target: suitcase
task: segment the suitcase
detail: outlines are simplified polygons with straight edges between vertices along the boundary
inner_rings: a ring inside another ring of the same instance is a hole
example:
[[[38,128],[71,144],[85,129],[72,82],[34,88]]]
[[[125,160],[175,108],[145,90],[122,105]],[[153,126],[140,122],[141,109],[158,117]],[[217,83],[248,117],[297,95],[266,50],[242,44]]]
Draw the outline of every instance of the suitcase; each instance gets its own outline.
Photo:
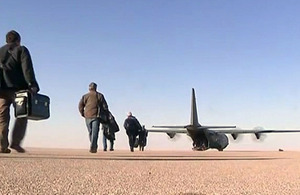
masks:
[[[48,119],[50,116],[50,108],[49,110],[50,99],[48,96],[40,94],[33,94],[28,91],[20,91],[15,93],[14,108],[15,106],[15,117],[18,118],[23,118],[25,117],[31,120],[41,120]]]

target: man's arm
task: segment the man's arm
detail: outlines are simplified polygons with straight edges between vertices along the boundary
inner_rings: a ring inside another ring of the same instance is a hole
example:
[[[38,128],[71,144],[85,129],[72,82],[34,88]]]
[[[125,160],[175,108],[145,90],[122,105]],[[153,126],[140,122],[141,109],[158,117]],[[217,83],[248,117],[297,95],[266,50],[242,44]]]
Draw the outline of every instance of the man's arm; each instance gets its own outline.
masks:
[[[127,131],[128,124],[127,120],[129,119],[125,119],[123,126]]]
[[[29,51],[25,46],[21,46],[21,64],[23,72],[24,77],[26,82],[27,82],[28,86],[28,88],[34,92],[38,92],[39,91],[39,87],[35,77],[32,61]]]
[[[137,119],[135,117],[135,121],[138,129],[141,130],[142,130],[142,127]]]
[[[84,100],[84,96],[83,96],[80,101],[79,104],[78,109],[79,107],[79,111],[82,117],[84,117],[84,106],[85,108]]]
[[[108,105],[105,99],[103,93],[100,97],[101,107],[104,109],[102,110],[108,111]]]

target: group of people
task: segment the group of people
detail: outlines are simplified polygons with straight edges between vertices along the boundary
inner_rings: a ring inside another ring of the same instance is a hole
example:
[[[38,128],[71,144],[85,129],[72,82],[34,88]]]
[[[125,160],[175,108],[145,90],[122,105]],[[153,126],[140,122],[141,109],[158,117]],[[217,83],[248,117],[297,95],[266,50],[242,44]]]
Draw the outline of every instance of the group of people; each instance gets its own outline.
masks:
[[[39,86],[35,76],[31,56],[29,51],[25,46],[21,45],[21,35],[13,29],[6,34],[6,44],[0,48],[0,153],[11,153],[10,147],[20,153],[24,153],[25,149],[21,145],[25,135],[28,120],[26,117],[16,118],[12,132],[11,144],[8,139],[10,118],[10,106],[14,103],[15,97],[15,93],[22,90],[28,90],[30,93],[35,94],[39,91]],[[82,97],[79,103],[79,112],[84,117],[89,134],[90,144],[90,153],[96,153],[98,148],[98,140],[100,124],[102,124],[103,136],[103,150],[107,152],[107,140],[110,140],[110,151],[114,151],[114,147],[115,133],[119,131],[119,128],[114,117],[108,108],[108,105],[103,94],[97,91],[97,84],[93,82],[89,85],[89,92]],[[127,118],[124,123],[124,127],[128,136],[130,149],[133,153],[137,136],[140,135],[138,145],[140,145],[140,150],[143,150],[146,143],[146,132],[145,128],[141,126],[138,120],[129,112]]]
[[[102,124],[103,136],[103,151],[107,151],[107,140],[111,141],[110,142],[110,151],[114,151],[115,133],[119,131],[119,127],[111,112],[109,111],[108,106],[103,94],[97,91],[97,84],[93,82],[89,84],[89,92],[83,95],[79,103],[79,111],[81,116],[85,118],[85,122],[89,133],[90,147],[90,153],[96,153],[98,149],[98,138],[99,134],[100,124]],[[147,132],[144,126],[142,127],[136,117],[133,116],[131,112],[129,112],[124,122],[124,128],[126,129],[126,133],[128,137],[130,149],[131,152],[134,152],[134,147],[139,146],[140,150],[144,151],[144,147],[146,146]]]

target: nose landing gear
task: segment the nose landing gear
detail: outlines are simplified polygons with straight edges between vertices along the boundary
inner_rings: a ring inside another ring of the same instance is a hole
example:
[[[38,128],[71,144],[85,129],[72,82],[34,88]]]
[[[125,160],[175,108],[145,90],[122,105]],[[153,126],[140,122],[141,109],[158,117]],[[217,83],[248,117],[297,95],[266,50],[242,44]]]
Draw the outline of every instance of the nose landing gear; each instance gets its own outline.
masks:
[[[200,137],[196,139],[195,139],[193,143],[193,148],[191,148],[195,151],[204,151],[208,149],[209,149],[208,144],[208,143],[207,139],[202,138],[204,137]]]

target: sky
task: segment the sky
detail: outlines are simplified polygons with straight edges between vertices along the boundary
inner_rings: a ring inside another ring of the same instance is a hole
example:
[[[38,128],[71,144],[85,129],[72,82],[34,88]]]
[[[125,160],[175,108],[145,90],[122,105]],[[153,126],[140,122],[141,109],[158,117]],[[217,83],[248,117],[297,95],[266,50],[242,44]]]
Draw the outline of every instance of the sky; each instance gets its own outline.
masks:
[[[22,42],[30,51],[34,65],[35,74],[41,89],[40,93],[48,95],[51,99],[51,118],[43,121],[30,121],[23,147],[70,148],[89,149],[88,135],[84,120],[80,115],[78,109],[79,100],[88,90],[89,82],[98,83],[98,91],[104,94],[109,106],[121,129],[116,135],[115,149],[129,149],[128,140],[123,125],[127,112],[131,111],[146,128],[156,125],[187,125],[190,119],[190,109],[191,89],[195,87],[199,120],[202,125],[235,125],[242,129],[251,129],[259,127],[266,129],[300,129],[300,99],[299,95],[300,79],[299,72],[300,52],[300,2],[295,0],[224,1],[220,0],[154,0],[150,1],[130,0],[115,0],[111,1],[95,0],[80,1],[76,0],[53,1],[17,0],[6,1],[0,0],[0,37],[4,46],[6,33],[13,29],[21,34]],[[262,141],[255,141],[249,134],[238,141],[231,140],[227,150],[277,150],[281,148],[289,150],[300,150],[300,134],[271,134]],[[147,150],[192,150],[192,141],[184,135],[178,136],[175,141],[171,140],[164,134],[149,134]],[[100,132],[99,147],[102,148],[102,136]],[[13,109],[11,125],[13,125]]]

